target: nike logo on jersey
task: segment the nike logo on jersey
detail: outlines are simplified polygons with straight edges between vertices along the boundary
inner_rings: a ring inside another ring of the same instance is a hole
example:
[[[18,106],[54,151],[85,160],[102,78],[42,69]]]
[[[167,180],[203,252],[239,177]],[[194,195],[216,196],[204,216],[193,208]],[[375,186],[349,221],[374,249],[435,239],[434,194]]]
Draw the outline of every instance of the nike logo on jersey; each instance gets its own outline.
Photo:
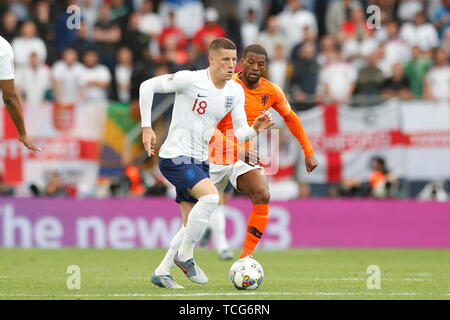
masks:
[[[208,96],[198,94],[197,97],[200,98],[205,98]]]

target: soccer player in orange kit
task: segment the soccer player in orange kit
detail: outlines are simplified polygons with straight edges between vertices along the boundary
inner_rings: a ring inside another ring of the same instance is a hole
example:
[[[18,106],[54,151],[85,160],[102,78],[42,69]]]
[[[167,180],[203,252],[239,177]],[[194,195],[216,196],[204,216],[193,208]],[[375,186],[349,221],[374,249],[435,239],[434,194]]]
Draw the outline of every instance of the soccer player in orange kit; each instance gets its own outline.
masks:
[[[224,206],[226,197],[224,191],[229,182],[240,192],[246,195],[254,204],[248,222],[245,242],[240,258],[251,255],[264,232],[268,219],[270,194],[267,181],[262,167],[258,165],[259,159],[256,152],[252,148],[252,142],[240,143],[234,135],[231,116],[227,115],[218,123],[216,132],[210,142],[209,150],[210,172],[211,179],[221,194],[221,204],[211,216],[209,225],[215,240],[215,245],[221,259],[231,259],[232,255],[225,237],[225,225]],[[313,149],[298,117],[291,108],[282,90],[276,85],[261,76],[266,72],[268,60],[267,51],[260,45],[254,44],[245,48],[243,58],[241,59],[242,71],[232,77],[243,86],[245,94],[245,107],[248,124],[252,123],[254,119],[272,107],[280,114],[291,132],[299,142],[304,152],[306,169],[308,173],[312,172],[318,165]]]

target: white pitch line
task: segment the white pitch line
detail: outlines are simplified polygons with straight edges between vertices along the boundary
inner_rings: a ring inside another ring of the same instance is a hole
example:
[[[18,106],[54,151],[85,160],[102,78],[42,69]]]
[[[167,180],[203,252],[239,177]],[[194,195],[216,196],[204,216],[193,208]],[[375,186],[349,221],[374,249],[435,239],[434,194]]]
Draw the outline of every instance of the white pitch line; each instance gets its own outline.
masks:
[[[142,294],[138,293],[124,294],[56,294],[28,294],[24,293],[10,294],[0,294],[0,297],[53,297],[51,296],[60,297],[191,297],[214,296],[236,296],[281,295],[287,296],[288,295],[294,295],[299,296],[303,295],[312,296],[349,296],[354,295],[377,296],[387,295],[390,296],[415,296],[419,294],[413,292],[399,293],[380,293],[358,292],[348,292],[344,293],[334,292],[305,292],[289,293],[283,292],[279,293],[263,292],[252,292],[248,293],[202,293],[180,294]],[[450,294],[443,294],[443,296],[449,296]],[[435,294],[427,294],[432,296]]]

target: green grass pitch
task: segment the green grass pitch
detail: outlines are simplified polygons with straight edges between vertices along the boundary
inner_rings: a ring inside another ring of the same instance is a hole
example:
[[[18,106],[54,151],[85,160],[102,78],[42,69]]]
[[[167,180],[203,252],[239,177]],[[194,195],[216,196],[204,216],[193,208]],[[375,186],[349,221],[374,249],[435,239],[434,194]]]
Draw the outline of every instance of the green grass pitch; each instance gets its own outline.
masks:
[[[446,250],[360,250],[302,249],[279,251],[256,251],[254,257],[263,265],[265,276],[262,286],[255,291],[237,291],[231,284],[228,278],[228,271],[233,261],[220,261],[213,250],[197,249],[195,254],[196,260],[210,278],[206,285],[198,285],[187,280],[180,270],[174,268],[173,275],[178,283],[185,287],[184,291],[157,288],[151,285],[149,278],[152,271],[158,264],[165,252],[164,250],[147,250],[143,249],[127,250],[62,249],[52,250],[28,249],[0,249],[0,299],[172,299],[221,299],[257,300],[263,299],[450,299],[450,252]],[[378,265],[381,271],[381,289],[367,289],[367,268],[371,265]],[[69,265],[78,265],[81,271],[81,288],[69,290],[66,285],[69,276],[66,272]]]

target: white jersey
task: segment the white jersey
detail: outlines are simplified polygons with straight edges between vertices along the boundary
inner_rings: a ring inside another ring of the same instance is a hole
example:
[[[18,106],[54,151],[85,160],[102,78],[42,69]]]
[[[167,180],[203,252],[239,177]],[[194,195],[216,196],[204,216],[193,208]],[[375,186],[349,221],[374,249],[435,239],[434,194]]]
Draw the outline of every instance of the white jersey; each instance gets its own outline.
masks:
[[[161,148],[159,154],[161,158],[172,158],[180,156],[187,156],[202,161],[208,160],[208,146],[217,124],[227,113],[231,112],[234,130],[237,138],[243,142],[256,136],[256,131],[247,125],[247,119],[244,107],[245,101],[245,95],[242,86],[233,80],[227,81],[223,89],[216,88],[211,79],[208,68],[197,71],[180,71],[172,75],[164,75],[147,80],[142,83],[140,89],[140,107],[142,122],[142,127],[151,127],[151,108],[154,93],[176,93],[171,122],[167,138]]]
[[[14,56],[12,48],[8,41],[1,36],[0,37],[0,80],[9,80],[14,79]]]

